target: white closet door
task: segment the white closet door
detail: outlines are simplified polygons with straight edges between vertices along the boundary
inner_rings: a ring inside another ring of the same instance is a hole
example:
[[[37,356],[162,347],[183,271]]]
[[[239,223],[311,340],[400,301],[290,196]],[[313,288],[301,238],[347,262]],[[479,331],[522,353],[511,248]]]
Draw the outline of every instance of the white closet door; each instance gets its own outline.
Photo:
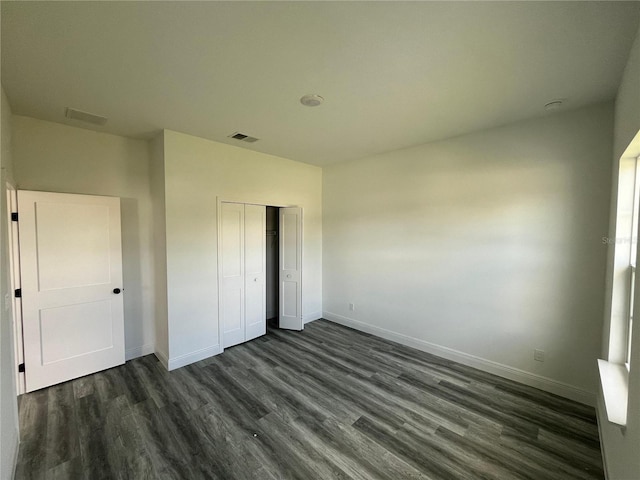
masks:
[[[92,373],[124,363],[124,327],[123,312],[120,207],[120,198],[28,191],[18,191],[20,261],[26,391],[31,391]]]
[[[301,283],[302,275],[302,209],[295,207],[280,209],[280,294],[279,327],[284,329],[303,330],[302,309],[302,287]]]
[[[246,204],[245,209],[245,331],[245,340],[247,341],[266,334],[266,206]]]
[[[245,341],[245,279],[244,256],[244,204],[221,203],[221,238],[220,255],[221,283],[222,296],[221,323],[223,327],[223,348],[229,347]]]

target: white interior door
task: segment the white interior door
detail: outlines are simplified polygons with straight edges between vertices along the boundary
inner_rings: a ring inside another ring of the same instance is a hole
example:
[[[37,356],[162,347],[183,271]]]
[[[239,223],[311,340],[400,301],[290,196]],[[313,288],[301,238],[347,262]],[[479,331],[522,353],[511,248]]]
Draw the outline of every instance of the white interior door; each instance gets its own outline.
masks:
[[[230,203],[221,203],[220,240],[220,252],[221,286],[222,294],[221,323],[223,327],[223,348],[229,347],[245,341],[245,279],[244,256],[244,204]]]
[[[124,363],[124,337],[122,264],[119,198],[26,191],[18,191],[20,265],[26,390],[31,391],[92,373]]]
[[[279,226],[280,230],[280,286],[279,327],[286,329],[303,330],[302,306],[302,209],[296,207],[280,208]]]
[[[245,204],[245,341],[264,335],[266,331],[266,206]]]

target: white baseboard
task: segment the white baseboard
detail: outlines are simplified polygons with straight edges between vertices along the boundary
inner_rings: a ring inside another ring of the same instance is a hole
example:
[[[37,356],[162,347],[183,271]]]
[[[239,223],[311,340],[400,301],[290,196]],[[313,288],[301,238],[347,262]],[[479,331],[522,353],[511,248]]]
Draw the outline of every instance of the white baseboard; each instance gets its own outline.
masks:
[[[153,352],[162,365],[166,368],[165,369],[169,370],[169,363],[167,355],[163,352],[157,350]]]
[[[215,345],[203,349],[176,357],[169,358],[166,366],[169,371],[185,366],[221,353],[223,349],[219,345]]]
[[[128,361],[140,357],[154,353],[154,349],[155,349],[153,344],[148,344],[140,346],[131,348],[125,350],[125,360]]]
[[[310,314],[304,314],[303,317],[303,323],[306,324],[322,318],[322,313],[323,312],[319,311],[318,312],[314,312]]]
[[[324,311],[323,318],[342,325],[389,340],[450,360],[511,380],[579,402],[594,407],[596,403],[596,394],[574,386],[516,368],[422,340],[411,337],[340,315]]]
[[[12,465],[12,469],[11,478],[14,478],[17,467],[19,450],[20,442],[20,435],[18,427],[17,429],[16,427],[14,437],[15,439],[13,448],[12,459],[13,460]]]
[[[603,464],[603,469],[605,476],[605,480],[609,480],[609,475],[607,465],[607,458],[605,444],[604,440],[601,426],[603,421],[608,422],[606,412],[604,405],[602,401],[601,395],[597,402],[596,409],[596,413],[598,428],[601,452]]]

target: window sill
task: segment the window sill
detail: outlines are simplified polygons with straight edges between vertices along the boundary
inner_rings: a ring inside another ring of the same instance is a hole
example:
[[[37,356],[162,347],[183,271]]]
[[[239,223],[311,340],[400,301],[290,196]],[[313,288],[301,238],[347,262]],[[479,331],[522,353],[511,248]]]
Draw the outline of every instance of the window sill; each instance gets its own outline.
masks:
[[[625,365],[612,363],[599,359],[598,364],[605,408],[608,421],[622,427],[626,427],[627,421],[628,381],[628,377],[629,373]]]

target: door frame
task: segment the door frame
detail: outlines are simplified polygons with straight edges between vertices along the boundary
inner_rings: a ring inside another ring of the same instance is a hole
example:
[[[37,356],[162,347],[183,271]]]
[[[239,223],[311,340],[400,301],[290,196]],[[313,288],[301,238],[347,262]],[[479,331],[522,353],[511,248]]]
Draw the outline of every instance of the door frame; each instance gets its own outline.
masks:
[[[282,204],[278,202],[270,202],[263,199],[251,199],[240,197],[236,197],[216,196],[216,212],[217,244],[216,248],[217,260],[217,277],[218,285],[217,289],[218,313],[218,339],[221,354],[224,350],[222,318],[223,314],[222,309],[222,293],[221,289],[222,283],[221,255],[222,235],[221,223],[222,217],[222,203],[234,203],[256,205],[279,208],[296,207],[303,208],[298,205],[288,204]],[[304,246],[302,242],[301,249],[301,255],[303,259]],[[280,246],[281,239],[279,235],[278,240]],[[304,329],[304,315],[302,324]],[[302,288],[302,280],[301,282],[301,290]]]
[[[22,396],[26,391],[26,382],[25,373],[20,371],[19,366],[24,363],[24,346],[22,322],[22,308],[21,299],[15,296],[15,291],[21,287],[18,222],[12,221],[12,214],[17,215],[18,211],[17,204],[17,190],[13,184],[6,182],[7,206],[8,238],[10,288],[9,293],[11,297],[14,344],[14,363],[17,394]]]

